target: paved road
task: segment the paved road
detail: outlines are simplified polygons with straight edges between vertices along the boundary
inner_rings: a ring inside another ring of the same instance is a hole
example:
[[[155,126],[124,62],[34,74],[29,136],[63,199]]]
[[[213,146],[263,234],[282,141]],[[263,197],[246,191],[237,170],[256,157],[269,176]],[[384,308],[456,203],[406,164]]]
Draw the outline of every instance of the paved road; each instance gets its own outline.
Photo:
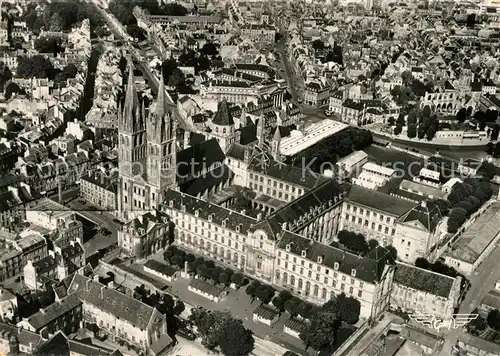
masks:
[[[159,80],[149,67],[147,60],[142,57],[142,56],[133,45],[130,35],[127,34],[122,24],[111,14],[97,5],[96,0],[86,0],[90,3],[94,4],[96,9],[107,22],[110,29],[115,36],[123,40],[126,44],[126,46],[133,58],[136,62],[139,70],[141,71],[148,82],[152,90],[155,94],[158,92]],[[188,124],[180,114],[175,103],[170,98],[169,94],[166,92],[167,101],[171,109],[181,128],[196,131],[192,126]],[[154,47],[154,43],[150,46]]]
[[[111,231],[111,235],[105,236],[101,233],[97,233],[84,243],[85,250],[87,257],[94,254],[100,250],[116,243],[117,241],[117,232],[120,226],[120,224],[114,221],[115,216],[110,212],[94,210],[97,208],[92,207],[91,204],[84,204],[80,203],[79,198],[68,203],[67,205],[79,215],[85,219],[96,225],[97,228],[103,227]]]
[[[478,307],[484,297],[494,286],[495,282],[500,279],[500,270],[499,266],[500,256],[500,245],[497,246],[488,257],[478,268],[474,274],[469,277],[471,287],[465,297],[458,312],[464,314],[469,314],[477,307]],[[453,329],[448,331],[445,337],[445,342],[441,350],[435,355],[444,356],[450,356],[453,345],[464,335],[464,331],[460,329]]]

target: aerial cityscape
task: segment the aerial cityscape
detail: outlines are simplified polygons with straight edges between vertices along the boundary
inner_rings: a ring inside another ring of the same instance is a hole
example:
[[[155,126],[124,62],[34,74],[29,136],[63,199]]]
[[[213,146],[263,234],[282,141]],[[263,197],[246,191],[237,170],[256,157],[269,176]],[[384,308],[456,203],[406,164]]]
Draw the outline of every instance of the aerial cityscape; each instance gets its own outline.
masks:
[[[500,356],[500,0],[0,0],[0,355],[111,356],[195,356],[214,355],[237,356]]]

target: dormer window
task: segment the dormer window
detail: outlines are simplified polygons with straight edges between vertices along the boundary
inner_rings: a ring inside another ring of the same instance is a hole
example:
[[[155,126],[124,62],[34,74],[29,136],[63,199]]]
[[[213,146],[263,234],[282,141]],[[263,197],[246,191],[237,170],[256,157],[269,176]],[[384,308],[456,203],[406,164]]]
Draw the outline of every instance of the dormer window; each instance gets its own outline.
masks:
[[[208,222],[212,222],[212,215],[211,213],[208,217]]]
[[[195,217],[199,217],[199,210],[196,210],[195,213]]]
[[[339,269],[339,264],[340,263],[336,262],[334,264],[334,269],[337,270]]]
[[[317,259],[317,263],[320,264],[323,262],[323,256],[318,256]]]
[[[302,250],[301,255],[302,258],[305,258],[307,253],[307,250]]]
[[[237,225],[236,228],[236,232],[240,232],[240,225]]]
[[[356,271],[357,270],[353,269],[351,271],[351,276],[355,277],[356,275]]]
[[[181,211],[184,212],[186,212],[186,206],[184,205],[181,206]]]
[[[173,202],[171,199],[169,202],[169,207],[173,207]]]
[[[226,223],[227,219],[224,219],[222,222],[222,226],[225,227],[226,227]]]
[[[290,243],[286,245],[286,251],[288,251],[289,252],[291,248],[291,247]]]

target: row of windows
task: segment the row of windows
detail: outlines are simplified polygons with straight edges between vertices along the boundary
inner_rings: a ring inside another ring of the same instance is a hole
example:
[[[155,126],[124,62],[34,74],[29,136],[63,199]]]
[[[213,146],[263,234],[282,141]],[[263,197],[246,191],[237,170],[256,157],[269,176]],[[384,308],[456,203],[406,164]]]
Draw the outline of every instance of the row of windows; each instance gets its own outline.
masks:
[[[379,217],[379,221],[383,222],[384,220],[384,215],[379,213],[379,214],[370,210],[359,207],[359,214],[361,215],[365,214],[366,217],[370,217],[370,215],[375,218]],[[347,211],[352,211],[353,213],[357,213],[358,211],[358,207],[354,205],[352,207],[351,204],[347,204]],[[386,223],[391,223],[392,219],[388,215],[385,219]]]
[[[378,232],[382,232],[382,228],[384,228],[384,232],[386,235],[390,233],[389,227],[378,224],[378,228],[377,230]],[[350,216],[349,214],[345,214],[346,223],[347,222],[351,221],[351,223],[356,223],[356,217],[354,216]],[[359,217],[357,218],[357,222],[358,226],[363,224],[363,219]],[[376,229],[377,225],[374,221],[371,224],[371,229],[374,230]],[[369,222],[366,218],[364,221],[364,227],[369,227]],[[393,237],[394,236],[396,230],[393,228],[391,233]]]
[[[279,182],[279,189],[283,189],[288,192],[295,193],[296,189],[299,196],[303,192],[301,188],[296,188],[295,186],[281,182]],[[265,177],[257,174],[251,173],[249,173],[249,176],[250,180],[254,180],[257,182],[264,183]],[[273,185],[274,188],[278,188],[278,181],[274,180],[269,179],[271,178],[265,178],[267,179],[267,183],[269,186]]]
[[[303,259],[301,262],[301,266],[295,264],[296,262],[295,260],[290,269],[288,261],[284,261],[284,269],[290,270],[301,275],[305,275],[304,264]],[[325,275],[321,280],[321,266],[317,265],[317,271],[315,274],[315,278],[316,280],[328,285],[329,283],[329,269],[325,269]],[[335,271],[333,274],[332,282],[332,286],[336,286],[337,281],[334,279],[339,277],[339,273]],[[307,277],[311,279],[312,277],[312,263],[309,263],[309,267],[307,270]],[[341,279],[344,283],[347,280],[347,276],[345,274],[341,274]],[[350,278],[350,282],[353,286],[357,280],[354,278]],[[363,288],[364,284],[364,281],[359,281],[359,288]],[[277,264],[279,266],[281,266],[281,261],[282,260],[278,259]]]
[[[311,283],[307,280],[305,284],[301,278],[297,279],[292,274],[289,278],[287,273],[283,271],[282,280],[282,284],[288,284],[295,287],[304,292],[305,295],[307,296],[311,295]],[[337,288],[337,282],[331,285],[336,289],[342,292],[346,292],[348,291],[350,295],[355,295],[356,289],[351,285],[347,290],[345,284],[343,283],[340,284],[339,288]],[[319,297],[319,286],[316,284],[314,284],[312,292],[312,296]],[[321,294],[321,298],[326,300],[328,297],[327,289],[323,286]],[[276,282],[280,283],[281,273],[278,269],[276,272]],[[362,290],[357,290],[357,297],[360,298],[364,295]],[[335,297],[335,292],[331,290],[330,294],[330,298]]]
[[[283,194],[282,192],[278,192],[278,195],[275,189],[272,190],[269,188],[266,189],[266,194],[273,197],[277,197],[276,196],[280,199],[285,199],[285,201],[288,201],[290,197],[292,201],[293,200],[295,199],[295,196],[288,197],[290,196],[287,193]],[[254,191],[258,191],[263,192],[263,186],[259,185],[256,182],[253,186]]]

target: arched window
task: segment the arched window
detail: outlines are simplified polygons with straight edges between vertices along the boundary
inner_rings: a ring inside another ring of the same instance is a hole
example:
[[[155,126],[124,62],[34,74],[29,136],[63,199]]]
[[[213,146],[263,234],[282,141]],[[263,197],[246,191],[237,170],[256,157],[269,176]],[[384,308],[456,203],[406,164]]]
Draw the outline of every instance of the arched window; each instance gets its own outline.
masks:
[[[290,284],[294,286],[295,286],[295,277],[292,275],[290,278]]]
[[[278,269],[276,272],[276,281],[279,281],[280,279],[280,272]]]
[[[288,283],[288,276],[286,272],[284,272],[283,275],[283,283],[286,283],[284,284]]]
[[[298,284],[298,289],[302,290],[303,286],[303,280],[300,278],[299,277]]]
[[[322,291],[322,299],[326,299],[327,297],[327,292],[326,288],[323,288]]]

